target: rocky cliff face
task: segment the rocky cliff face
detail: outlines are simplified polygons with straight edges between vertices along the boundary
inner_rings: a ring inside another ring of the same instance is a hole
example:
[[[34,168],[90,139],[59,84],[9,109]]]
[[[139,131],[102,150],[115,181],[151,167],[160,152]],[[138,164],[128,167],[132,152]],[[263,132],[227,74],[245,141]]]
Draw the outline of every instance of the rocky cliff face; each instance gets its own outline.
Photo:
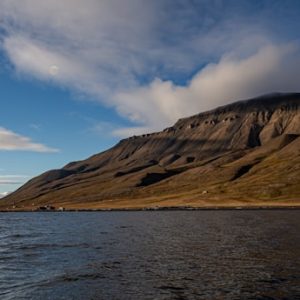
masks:
[[[258,201],[280,203],[292,201],[297,202],[300,198],[300,94],[275,94],[250,100],[238,102],[187,118],[181,119],[173,126],[160,132],[135,136],[121,141],[111,149],[82,161],[70,163],[61,169],[47,172],[33,179],[1,202],[3,207],[9,207],[13,203],[18,207],[27,207],[48,204],[57,204],[69,207],[136,207],[154,205],[223,205],[235,203],[247,203],[254,204]]]

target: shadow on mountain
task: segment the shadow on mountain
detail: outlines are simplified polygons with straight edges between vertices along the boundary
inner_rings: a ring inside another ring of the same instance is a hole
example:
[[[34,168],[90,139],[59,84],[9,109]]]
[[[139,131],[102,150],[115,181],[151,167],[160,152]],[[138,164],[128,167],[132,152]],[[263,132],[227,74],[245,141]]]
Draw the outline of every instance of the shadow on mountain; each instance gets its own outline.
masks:
[[[232,181],[236,180],[249,172],[255,164],[249,164],[251,165],[247,165],[243,166],[237,170],[236,174],[235,174],[231,180]]]
[[[142,181],[135,186],[139,187],[143,187],[151,185],[156,183],[173,176],[178,174],[182,172],[178,171],[175,171],[167,171],[164,173],[148,173],[140,180]]]

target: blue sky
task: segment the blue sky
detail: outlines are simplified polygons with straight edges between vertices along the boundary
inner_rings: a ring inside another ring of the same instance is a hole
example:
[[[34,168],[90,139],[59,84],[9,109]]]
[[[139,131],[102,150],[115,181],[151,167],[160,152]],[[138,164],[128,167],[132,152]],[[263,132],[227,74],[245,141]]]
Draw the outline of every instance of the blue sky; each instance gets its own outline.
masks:
[[[110,147],[121,138],[146,132],[160,130],[174,123],[178,118],[190,115],[240,99],[252,97],[271,92],[299,92],[300,64],[299,32],[300,24],[300,2],[296,0],[279,1],[255,0],[249,1],[215,0],[80,0],[2,0],[0,4],[0,149],[0,195],[12,191],[31,178],[49,169],[61,167],[70,161],[83,159]]]

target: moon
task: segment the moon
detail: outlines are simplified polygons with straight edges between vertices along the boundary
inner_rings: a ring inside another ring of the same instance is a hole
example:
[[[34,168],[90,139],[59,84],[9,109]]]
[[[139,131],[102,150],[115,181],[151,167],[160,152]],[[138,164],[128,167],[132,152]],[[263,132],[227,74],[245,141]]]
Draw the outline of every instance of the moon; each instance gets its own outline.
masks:
[[[56,76],[58,74],[59,70],[58,66],[54,65],[51,65],[49,68],[49,74],[52,76]]]

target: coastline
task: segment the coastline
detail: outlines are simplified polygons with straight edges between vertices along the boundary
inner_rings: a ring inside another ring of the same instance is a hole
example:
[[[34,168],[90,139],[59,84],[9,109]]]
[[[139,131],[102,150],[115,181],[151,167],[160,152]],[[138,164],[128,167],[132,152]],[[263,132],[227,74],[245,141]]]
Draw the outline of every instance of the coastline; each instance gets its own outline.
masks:
[[[130,212],[153,211],[206,211],[229,210],[233,211],[246,210],[300,210],[300,205],[296,205],[292,206],[288,205],[284,206],[285,205],[281,206],[209,206],[203,207],[181,206],[158,207],[130,208],[78,208],[80,209],[73,208],[61,210],[56,209],[50,210],[29,209],[7,210],[0,209],[0,213],[7,213],[18,212],[22,213],[26,212],[47,213],[51,213],[74,212]]]

